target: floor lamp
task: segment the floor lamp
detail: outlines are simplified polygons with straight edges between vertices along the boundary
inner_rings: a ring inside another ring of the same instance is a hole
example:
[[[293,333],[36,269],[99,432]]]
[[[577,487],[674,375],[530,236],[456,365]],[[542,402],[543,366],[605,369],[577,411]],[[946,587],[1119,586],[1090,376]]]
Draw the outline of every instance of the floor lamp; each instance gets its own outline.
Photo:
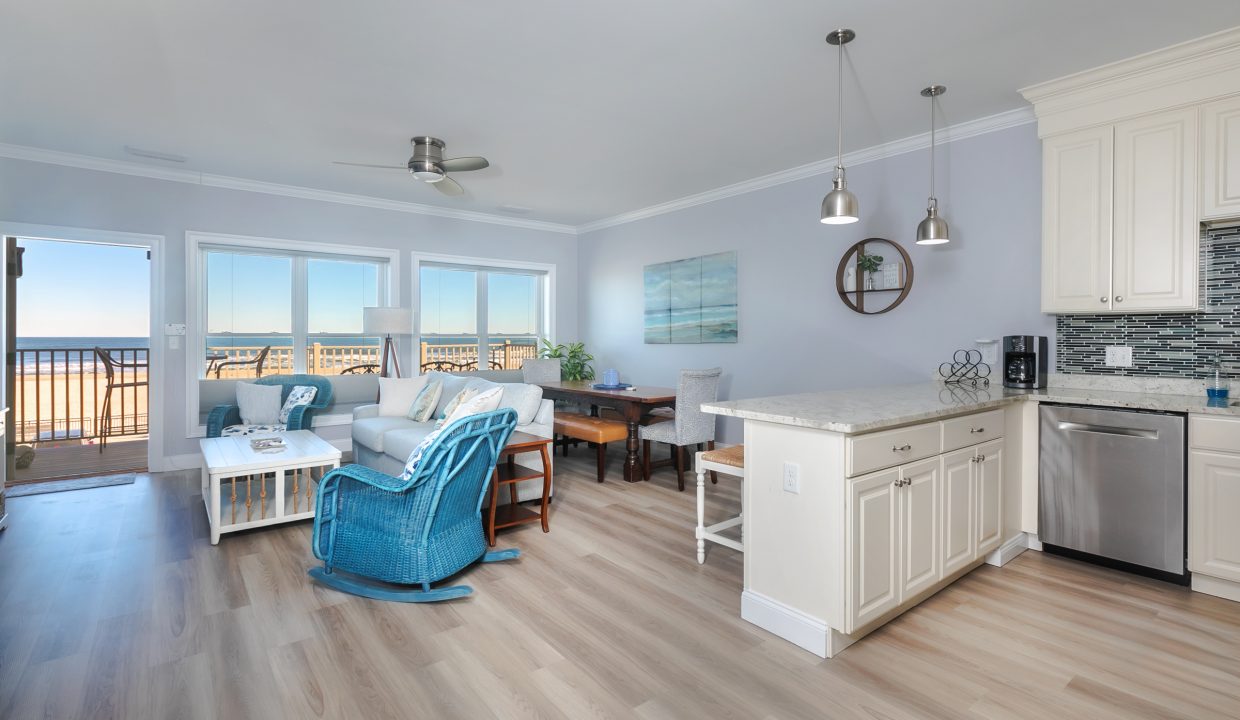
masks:
[[[389,359],[394,368],[396,377],[400,377],[399,360],[393,335],[404,335],[412,333],[413,315],[411,309],[398,307],[366,307],[363,311],[363,333],[369,336],[382,335],[384,340],[379,371],[380,377],[388,377]]]

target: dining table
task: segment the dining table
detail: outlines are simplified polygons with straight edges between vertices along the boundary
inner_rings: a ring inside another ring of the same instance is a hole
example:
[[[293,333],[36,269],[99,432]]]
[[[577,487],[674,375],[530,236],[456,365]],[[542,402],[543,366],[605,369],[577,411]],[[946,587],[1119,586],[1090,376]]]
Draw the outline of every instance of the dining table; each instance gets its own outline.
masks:
[[[641,420],[655,408],[675,406],[676,392],[674,388],[647,386],[630,386],[624,389],[596,389],[592,381],[555,381],[536,383],[542,388],[544,397],[553,400],[561,400],[577,404],[614,409],[622,416],[628,427],[623,478],[628,482],[638,482],[644,478],[642,464],[639,458],[639,431]]]

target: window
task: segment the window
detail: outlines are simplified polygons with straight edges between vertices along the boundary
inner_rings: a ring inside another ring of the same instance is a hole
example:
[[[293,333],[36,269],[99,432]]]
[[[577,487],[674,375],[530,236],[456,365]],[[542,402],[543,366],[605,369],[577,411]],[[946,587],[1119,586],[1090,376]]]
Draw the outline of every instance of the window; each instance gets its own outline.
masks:
[[[415,260],[419,281],[419,322],[421,330],[419,363],[422,370],[439,369],[456,371],[486,369],[519,369],[524,359],[537,356],[540,340],[549,336],[549,319],[547,311],[551,289],[550,271],[538,268],[491,266],[474,263]],[[487,358],[487,363],[479,363],[478,358]]]
[[[334,374],[371,371],[379,361],[381,339],[363,336],[363,307],[388,304],[390,258],[299,251],[273,241],[279,247],[256,247],[257,242],[198,245],[201,273],[199,304],[206,324],[201,338],[202,360],[197,377],[234,378],[286,373]]]

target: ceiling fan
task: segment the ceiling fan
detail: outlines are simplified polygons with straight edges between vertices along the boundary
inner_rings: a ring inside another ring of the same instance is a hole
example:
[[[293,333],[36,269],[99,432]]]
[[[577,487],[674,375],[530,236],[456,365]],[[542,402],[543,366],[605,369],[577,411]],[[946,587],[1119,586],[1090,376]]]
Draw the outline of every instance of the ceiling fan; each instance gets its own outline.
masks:
[[[333,161],[333,164],[358,167],[406,170],[416,178],[430,184],[445,195],[454,196],[464,193],[463,187],[446,175],[450,172],[461,172],[479,170],[489,167],[489,163],[485,158],[475,156],[444,159],[445,142],[438,138],[426,136],[412,137],[413,154],[405,166],[393,166]]]

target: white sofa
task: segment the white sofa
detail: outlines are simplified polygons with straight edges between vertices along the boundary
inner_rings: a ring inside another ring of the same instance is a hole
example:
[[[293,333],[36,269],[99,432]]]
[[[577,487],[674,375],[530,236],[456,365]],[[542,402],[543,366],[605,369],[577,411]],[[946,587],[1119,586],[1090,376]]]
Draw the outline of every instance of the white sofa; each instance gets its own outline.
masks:
[[[434,421],[417,423],[404,416],[380,416],[377,403],[354,408],[351,433],[354,462],[393,476],[399,476],[411,452],[434,427]],[[489,388],[498,386],[503,388],[500,407],[512,407],[518,414],[517,431],[548,438],[553,436],[553,402],[542,398],[541,388],[523,383],[497,383],[479,376],[464,376],[432,371],[426,375],[443,383],[441,398],[432,417],[439,418],[448,402],[465,387]],[[524,482],[519,485],[519,501],[541,498],[541,485],[536,482]],[[542,460],[537,452],[517,456],[517,462],[532,468],[540,468]]]

